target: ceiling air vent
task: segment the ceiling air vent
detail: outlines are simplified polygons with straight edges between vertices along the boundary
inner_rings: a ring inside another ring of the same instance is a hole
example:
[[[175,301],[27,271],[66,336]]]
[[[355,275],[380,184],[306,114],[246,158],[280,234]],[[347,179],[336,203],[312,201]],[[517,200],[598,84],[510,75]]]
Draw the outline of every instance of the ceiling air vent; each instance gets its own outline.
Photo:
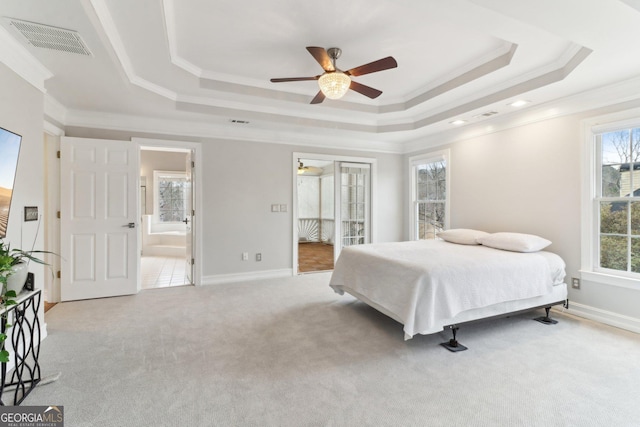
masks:
[[[10,24],[25,37],[29,44],[39,48],[43,48],[88,56],[92,56],[92,54],[78,33],[75,31],[24,21],[11,18],[7,18]]]
[[[477,118],[475,119],[489,117],[495,115],[499,113],[495,111],[488,111],[484,113],[483,113],[473,116],[473,118]]]
[[[480,114],[480,116],[485,117],[489,117],[493,115],[498,114],[498,112],[494,111],[490,111]]]

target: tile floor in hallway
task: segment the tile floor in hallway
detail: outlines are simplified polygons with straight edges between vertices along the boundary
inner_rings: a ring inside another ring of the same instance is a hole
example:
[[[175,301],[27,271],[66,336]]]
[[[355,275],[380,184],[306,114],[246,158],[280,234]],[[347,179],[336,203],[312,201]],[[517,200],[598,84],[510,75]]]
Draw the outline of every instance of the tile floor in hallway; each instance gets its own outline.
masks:
[[[143,256],[141,259],[141,285],[142,289],[158,288],[184,285],[188,283],[186,279],[186,261],[184,257],[171,257],[149,256]]]

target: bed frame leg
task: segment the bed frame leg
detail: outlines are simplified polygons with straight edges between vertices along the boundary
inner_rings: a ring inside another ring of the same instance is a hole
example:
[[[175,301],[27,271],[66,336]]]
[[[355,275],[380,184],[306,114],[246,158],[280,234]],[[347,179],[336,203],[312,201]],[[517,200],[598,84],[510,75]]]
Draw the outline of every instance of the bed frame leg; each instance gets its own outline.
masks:
[[[439,344],[441,345],[448,350],[452,352],[458,352],[463,351],[468,349],[464,346],[459,343],[456,338],[456,334],[459,328],[457,326],[453,325],[448,327],[452,330],[453,338],[447,342]]]
[[[546,315],[544,316],[538,317],[533,319],[541,323],[549,325],[552,324],[557,324],[558,322],[550,317],[549,314],[551,307],[545,307],[545,309]]]

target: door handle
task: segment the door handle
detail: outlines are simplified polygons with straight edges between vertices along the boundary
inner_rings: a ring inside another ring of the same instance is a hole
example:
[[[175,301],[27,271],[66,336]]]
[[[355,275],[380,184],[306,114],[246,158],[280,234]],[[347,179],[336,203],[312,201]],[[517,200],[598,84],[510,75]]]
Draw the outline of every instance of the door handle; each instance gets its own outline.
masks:
[[[132,228],[130,229],[135,228],[135,223],[133,222],[131,222],[127,224],[122,226],[123,227]]]
[[[188,224],[189,220],[188,216],[187,218],[186,218],[181,222],[185,222],[183,223]]]

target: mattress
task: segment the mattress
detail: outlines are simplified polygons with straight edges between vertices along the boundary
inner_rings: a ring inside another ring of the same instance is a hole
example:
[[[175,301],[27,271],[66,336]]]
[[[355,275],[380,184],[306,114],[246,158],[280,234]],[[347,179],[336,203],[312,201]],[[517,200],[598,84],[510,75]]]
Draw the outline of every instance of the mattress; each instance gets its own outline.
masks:
[[[374,244],[343,248],[331,278],[330,285],[339,295],[347,292],[404,325],[405,338],[409,339],[416,334],[428,334],[441,331],[443,327],[456,323],[560,301],[566,298],[565,263],[558,255],[543,251],[531,253],[510,252],[478,245],[462,245],[436,240]]]

